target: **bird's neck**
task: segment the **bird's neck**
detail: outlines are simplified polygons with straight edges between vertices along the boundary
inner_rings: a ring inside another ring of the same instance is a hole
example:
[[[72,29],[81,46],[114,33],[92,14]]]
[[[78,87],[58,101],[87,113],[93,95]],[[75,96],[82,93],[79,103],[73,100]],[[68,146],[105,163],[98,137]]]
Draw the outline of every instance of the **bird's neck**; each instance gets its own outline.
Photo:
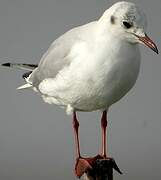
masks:
[[[111,33],[112,27],[113,25],[111,23],[111,15],[110,14],[108,15],[109,12],[108,11],[104,13],[100,18],[99,20],[98,18],[97,25],[97,29],[96,27],[97,34],[102,35],[109,33]],[[107,18],[108,17],[110,18]]]
[[[101,55],[102,54],[103,54],[109,58],[110,55],[110,59],[113,59],[113,61],[117,60],[121,53],[123,59],[133,59],[136,55],[137,53],[138,57],[140,53],[139,49],[138,44],[133,44],[127,41],[126,39],[120,38],[109,31],[106,33],[105,33],[100,30],[100,31],[95,32],[97,33],[95,41],[97,48],[96,48],[98,52],[98,48]]]

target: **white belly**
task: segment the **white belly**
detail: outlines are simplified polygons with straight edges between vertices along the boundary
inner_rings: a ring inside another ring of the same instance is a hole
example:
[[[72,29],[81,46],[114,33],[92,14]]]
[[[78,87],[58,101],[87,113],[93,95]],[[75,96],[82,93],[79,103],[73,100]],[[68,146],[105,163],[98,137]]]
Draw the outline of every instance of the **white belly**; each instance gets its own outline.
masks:
[[[39,87],[45,101],[51,104],[54,103],[63,106],[68,106],[70,103],[70,106],[77,110],[84,111],[91,111],[101,109],[105,109],[120,99],[132,88],[136,81],[138,75],[140,64],[140,55],[139,50],[137,46],[134,48],[123,48],[121,53],[126,54],[120,58],[119,53],[115,53],[115,56],[108,57],[108,52],[107,54],[107,58],[100,59],[99,57],[98,61],[94,61],[84,62],[84,64],[75,64],[69,68],[64,69],[55,79],[47,79],[42,82]]]

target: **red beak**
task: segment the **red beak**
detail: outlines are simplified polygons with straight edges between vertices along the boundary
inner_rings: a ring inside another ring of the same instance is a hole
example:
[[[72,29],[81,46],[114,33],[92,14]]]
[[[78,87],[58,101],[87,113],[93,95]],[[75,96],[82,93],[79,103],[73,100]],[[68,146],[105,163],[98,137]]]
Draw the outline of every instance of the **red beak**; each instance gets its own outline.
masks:
[[[156,45],[147,35],[146,33],[145,36],[139,36],[135,34],[136,37],[144,44],[158,54],[158,52],[159,54],[158,49]]]

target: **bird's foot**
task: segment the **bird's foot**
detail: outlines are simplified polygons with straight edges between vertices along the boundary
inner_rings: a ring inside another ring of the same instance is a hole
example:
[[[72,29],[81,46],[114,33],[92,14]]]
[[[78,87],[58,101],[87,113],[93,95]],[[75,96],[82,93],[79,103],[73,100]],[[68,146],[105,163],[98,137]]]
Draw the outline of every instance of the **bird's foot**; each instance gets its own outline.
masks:
[[[96,160],[102,157],[99,155],[98,155],[94,157],[83,158],[85,157],[80,157],[76,159],[75,170],[75,175],[80,178],[84,173],[93,168],[93,164],[94,165]]]
[[[107,174],[112,176],[113,169],[115,169],[118,173],[122,174],[122,173],[118,167],[114,159],[109,157],[105,157],[100,155],[98,155],[94,157],[90,157],[86,158],[82,157],[77,158],[75,166],[75,173],[78,178],[79,178],[85,173],[89,175],[95,176],[95,173],[100,173],[102,171],[106,171]]]

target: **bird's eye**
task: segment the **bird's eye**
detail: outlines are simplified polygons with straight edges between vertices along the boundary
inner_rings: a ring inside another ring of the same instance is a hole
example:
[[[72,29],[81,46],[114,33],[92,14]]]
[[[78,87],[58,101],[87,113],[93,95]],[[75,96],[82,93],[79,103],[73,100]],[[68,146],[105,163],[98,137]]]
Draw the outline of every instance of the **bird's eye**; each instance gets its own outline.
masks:
[[[123,25],[128,29],[132,27],[132,24],[128,23],[130,22],[124,21],[123,20]]]

